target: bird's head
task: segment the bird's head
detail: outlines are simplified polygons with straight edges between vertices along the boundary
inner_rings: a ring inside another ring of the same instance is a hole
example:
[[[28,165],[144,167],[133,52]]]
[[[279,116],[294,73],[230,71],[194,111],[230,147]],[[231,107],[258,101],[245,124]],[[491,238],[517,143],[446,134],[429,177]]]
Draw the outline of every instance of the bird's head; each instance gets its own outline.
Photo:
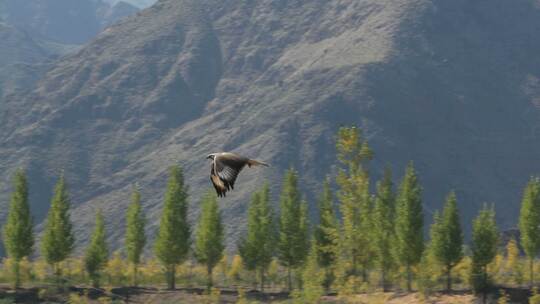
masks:
[[[216,153],[211,153],[213,154],[209,154],[206,158],[207,159],[214,160]]]

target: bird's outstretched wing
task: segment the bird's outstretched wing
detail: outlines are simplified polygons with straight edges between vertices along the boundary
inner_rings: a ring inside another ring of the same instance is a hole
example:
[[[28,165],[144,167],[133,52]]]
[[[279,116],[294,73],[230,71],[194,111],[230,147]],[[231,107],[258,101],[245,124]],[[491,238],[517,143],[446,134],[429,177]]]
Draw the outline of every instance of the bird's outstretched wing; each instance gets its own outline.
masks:
[[[220,153],[215,156],[213,162],[211,170],[211,180],[219,197],[226,196],[227,191],[234,189],[235,182],[240,172],[246,165],[250,166],[268,166],[268,164],[254,160],[232,153]]]
[[[234,185],[238,175],[243,168],[245,167],[249,160],[248,158],[244,157],[231,153],[221,153],[215,157],[214,162],[214,170],[215,172],[223,183],[227,190],[234,189]]]

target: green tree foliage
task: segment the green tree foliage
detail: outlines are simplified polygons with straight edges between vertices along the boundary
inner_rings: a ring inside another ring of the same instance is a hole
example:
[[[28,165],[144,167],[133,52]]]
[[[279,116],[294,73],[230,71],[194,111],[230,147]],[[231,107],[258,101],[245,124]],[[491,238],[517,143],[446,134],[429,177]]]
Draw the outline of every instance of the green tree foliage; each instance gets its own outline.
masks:
[[[339,224],[335,214],[332,194],[328,180],[326,180],[323,185],[323,191],[319,200],[319,223],[314,232],[314,238],[316,249],[318,265],[324,269],[324,286],[327,291],[334,281],[333,267],[337,257],[339,241]]]
[[[489,285],[487,266],[493,260],[497,253],[498,235],[498,230],[496,224],[494,210],[489,209],[485,206],[473,222],[472,241],[471,247],[472,255],[472,267],[471,280],[475,293],[485,293]]]
[[[431,230],[431,249],[437,262],[441,264],[445,269],[447,281],[447,290],[451,290],[451,270],[460,262],[463,257],[463,235],[460,222],[460,217],[455,195],[452,191],[447,197],[444,209],[441,216],[436,215]]]
[[[397,260],[401,266],[406,267],[407,277],[407,288],[410,292],[412,288],[412,267],[420,262],[424,248],[423,227],[424,223],[421,196],[421,189],[412,161],[408,166],[404,177],[399,189],[396,205],[396,217],[395,224],[396,238],[395,247]]]
[[[280,200],[279,236],[277,249],[280,262],[283,266],[287,267],[288,281],[288,288],[292,291],[292,269],[301,266],[305,260],[309,249],[308,231],[307,208],[306,203],[301,201],[301,195],[299,191],[297,182],[298,176],[296,171],[289,169],[286,173]]]
[[[132,201],[128,208],[126,219],[126,229],[125,244],[128,262],[133,266],[133,283],[136,287],[137,283],[138,266],[141,261],[141,257],[146,241],[145,229],[146,219],[143,212],[140,200],[140,192],[136,189],[134,189],[132,195]]]
[[[168,183],[162,215],[161,217],[159,230],[154,249],[156,256],[166,269],[166,277],[169,290],[175,288],[176,266],[184,261],[187,257],[190,244],[190,231],[189,224],[187,219],[188,205],[187,199],[188,195],[188,190],[185,184],[182,169],[178,166],[174,166],[170,168],[170,175]]]
[[[393,190],[393,185],[391,171],[387,168],[381,181],[377,183],[377,192],[375,200],[375,204],[373,214],[373,237],[374,247],[376,255],[376,259],[381,276],[381,284],[384,291],[387,291],[387,275],[394,263],[391,248],[395,237],[394,230],[395,204],[395,196]]]
[[[526,254],[529,259],[530,285],[533,286],[534,282],[534,260],[540,249],[540,178],[532,178],[529,182],[524,191],[519,221],[519,225],[521,236],[521,243]]]
[[[261,191],[254,193],[248,213],[247,235],[239,244],[239,251],[243,261],[247,269],[259,272],[261,291],[264,291],[264,284],[265,274],[271,262],[275,251],[276,237],[276,230],[273,210],[270,205],[269,190],[268,184],[266,184]]]
[[[3,236],[4,246],[8,256],[14,260],[13,266],[14,278],[14,287],[17,288],[21,285],[20,267],[20,263],[22,259],[29,256],[32,252],[34,243],[33,228],[33,221],[30,212],[28,197],[28,188],[26,176],[23,170],[20,169],[16,171],[13,182],[14,186],[14,190],[11,196],[10,204],[7,219],[3,229]]]
[[[224,246],[223,242],[224,234],[220,211],[217,202],[217,197],[212,191],[208,191],[202,199],[202,208],[197,227],[195,245],[195,256],[198,262],[206,265],[208,280],[208,286],[209,290],[213,286],[212,277],[213,269],[215,266],[221,259],[223,255]]]
[[[57,277],[58,282],[61,275],[61,269],[58,264],[65,260],[73,251],[75,239],[72,229],[72,225],[69,214],[70,204],[70,200],[66,184],[64,175],[62,174],[55,188],[55,191],[47,217],[41,244],[41,252],[47,263],[52,266]]]
[[[372,229],[371,216],[373,202],[369,192],[369,175],[365,167],[366,162],[372,159],[373,154],[367,142],[363,137],[360,130],[354,127],[344,128],[339,129],[336,147],[337,151],[337,156],[341,166],[338,172],[337,181],[339,188],[337,195],[341,203],[340,208],[343,223],[342,228],[340,246],[342,263],[348,268],[345,272],[346,276],[351,275],[356,276],[358,272],[358,266],[361,266],[363,279],[367,281],[367,272],[373,257],[373,247],[370,241]]]
[[[303,284],[302,289],[293,293],[293,303],[302,303],[315,304],[320,303],[320,299],[324,294],[324,290],[323,286],[325,278],[324,270],[320,267],[319,262],[317,246],[313,241],[302,273],[302,280]]]
[[[100,281],[101,271],[105,266],[107,262],[108,258],[108,247],[106,243],[105,234],[105,225],[104,221],[103,216],[100,210],[96,214],[95,226],[94,230],[92,234],[90,243],[86,250],[84,261],[86,270],[91,280],[94,287],[99,287]]]

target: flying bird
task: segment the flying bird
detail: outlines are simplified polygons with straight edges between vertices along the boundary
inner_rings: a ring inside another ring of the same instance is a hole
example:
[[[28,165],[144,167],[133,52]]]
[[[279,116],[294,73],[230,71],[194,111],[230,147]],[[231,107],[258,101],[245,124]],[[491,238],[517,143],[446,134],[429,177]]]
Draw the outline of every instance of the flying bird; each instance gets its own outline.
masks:
[[[222,152],[220,153],[213,153],[208,155],[206,158],[212,160],[212,162],[210,178],[218,196],[222,197],[226,196],[226,192],[234,189],[234,185],[237,177],[241,170],[247,165],[248,167],[255,166],[264,166],[269,167],[268,164],[232,153],[228,152]]]

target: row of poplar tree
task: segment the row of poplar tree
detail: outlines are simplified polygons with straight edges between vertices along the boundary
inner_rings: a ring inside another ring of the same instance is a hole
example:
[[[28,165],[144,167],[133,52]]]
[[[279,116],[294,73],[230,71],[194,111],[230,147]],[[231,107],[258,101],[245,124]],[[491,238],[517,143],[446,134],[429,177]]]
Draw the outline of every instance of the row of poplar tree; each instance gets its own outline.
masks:
[[[188,204],[188,194],[181,168],[177,166],[172,166],[170,173],[159,230],[154,245],[154,253],[163,264],[169,288],[175,288],[175,274],[176,266],[184,262],[190,249],[191,229],[187,218]],[[32,218],[29,207],[27,178],[22,170],[15,172],[14,183],[7,220],[3,228],[3,241],[8,257],[12,260],[14,287],[19,287],[21,283],[20,266],[22,260],[32,255],[35,244]],[[41,238],[40,254],[53,270],[60,285],[61,281],[61,270],[60,263],[66,260],[74,251],[75,239],[69,214],[70,200],[63,173],[56,186]],[[212,192],[207,192],[203,199],[202,210],[195,236],[194,253],[199,262],[207,265],[210,281],[213,267],[221,260],[224,250],[223,229],[216,197]],[[141,204],[141,195],[135,187],[126,215],[125,251],[127,260],[134,268],[133,283],[137,283],[137,272],[147,240],[145,232],[146,219]],[[94,287],[99,286],[101,271],[106,266],[109,256],[104,219],[99,209],[95,221],[95,227],[84,255],[84,263],[85,269]]]
[[[445,269],[447,289],[452,287],[452,270],[464,257],[463,233],[455,194],[451,192],[447,197],[443,211],[435,213],[428,243],[424,238],[424,217],[422,203],[422,189],[413,165],[409,164],[396,191],[390,169],[386,169],[382,179],[376,183],[375,193],[371,193],[368,165],[374,154],[359,129],[343,127],[337,133],[336,146],[339,169],[335,180],[337,192],[332,192],[330,179],[325,180],[318,201],[318,221],[311,226],[308,216],[308,206],[299,189],[297,172],[291,169],[286,172],[279,201],[279,213],[275,213],[272,206],[268,184],[254,193],[248,210],[246,235],[238,242],[238,251],[247,270],[255,271],[262,290],[265,285],[265,273],[275,257],[287,271],[287,286],[292,291],[294,282],[303,282],[304,289],[317,288],[328,290],[333,286],[346,284],[352,278],[367,282],[372,271],[377,271],[381,279],[380,285],[385,291],[392,286],[387,274],[401,270],[408,290],[412,290],[413,272],[428,253]],[[153,248],[154,255],[162,264],[168,287],[175,288],[176,268],[188,258],[191,251],[198,262],[206,266],[209,286],[211,286],[213,269],[223,257],[224,245],[224,230],[215,194],[209,191],[202,197],[201,212],[194,232],[188,222],[188,195],[181,168],[173,166],[170,172],[159,229]],[[15,175],[8,217],[3,229],[3,240],[8,256],[13,260],[14,286],[20,286],[19,265],[21,260],[33,254],[34,242],[33,225],[28,202],[28,188],[24,171],[18,170]],[[59,264],[72,254],[75,240],[69,215],[70,201],[63,174],[56,186],[41,238],[41,254],[60,280],[62,274]],[[497,254],[499,234],[497,228],[493,208],[484,207],[474,221],[470,248],[472,284],[476,291],[486,290],[489,281],[487,267]],[[540,249],[540,180],[534,177],[525,188],[520,219],[521,243],[530,260],[530,282],[534,282],[533,269],[534,259]],[[145,233],[145,218],[138,189],[134,189],[126,216],[125,253],[127,260],[133,267],[133,283],[137,283],[137,271],[147,240]],[[104,219],[98,211],[95,227],[84,255],[84,266],[94,286],[99,285],[100,273],[108,258]],[[310,270],[305,278],[293,278],[299,269]]]

